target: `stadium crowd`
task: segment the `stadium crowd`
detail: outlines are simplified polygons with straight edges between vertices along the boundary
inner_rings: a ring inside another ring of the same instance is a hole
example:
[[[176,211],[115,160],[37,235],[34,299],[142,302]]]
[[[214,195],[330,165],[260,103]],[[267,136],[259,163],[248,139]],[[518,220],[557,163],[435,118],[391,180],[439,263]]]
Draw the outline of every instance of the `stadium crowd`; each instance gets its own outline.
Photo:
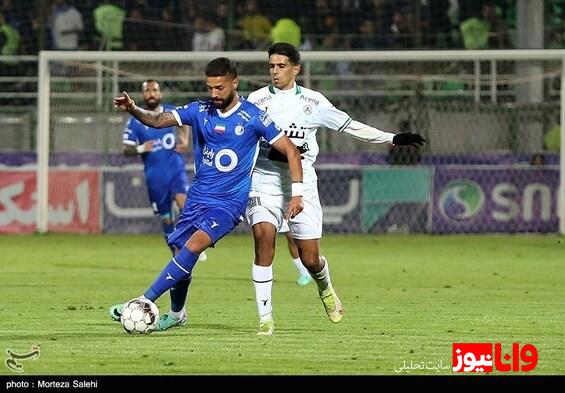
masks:
[[[225,0],[194,1],[190,0],[49,0],[0,0],[0,46],[2,55],[23,54],[36,54],[40,49],[80,50],[263,50],[273,42],[282,41],[289,42],[304,50],[374,50],[428,48],[463,48],[472,49],[516,47],[516,0],[245,0],[241,1]],[[561,47],[565,2],[561,0],[548,0],[546,6],[546,47]],[[123,41],[124,36],[135,38]]]

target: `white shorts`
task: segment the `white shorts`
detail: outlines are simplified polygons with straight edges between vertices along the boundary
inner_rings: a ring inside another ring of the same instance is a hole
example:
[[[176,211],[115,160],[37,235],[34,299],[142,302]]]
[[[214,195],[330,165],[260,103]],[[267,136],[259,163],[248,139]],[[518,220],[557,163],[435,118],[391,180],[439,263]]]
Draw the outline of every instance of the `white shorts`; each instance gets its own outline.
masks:
[[[290,231],[289,225],[287,220],[283,218],[283,222],[281,226],[278,230],[279,233],[286,233]]]
[[[316,182],[304,185],[304,210],[294,218],[288,221],[291,237],[304,240],[315,239],[320,239],[322,235],[322,211]],[[247,222],[252,226],[261,222],[268,222],[272,224],[276,227],[277,231],[281,232],[284,227],[287,205],[286,201],[291,197],[282,195],[276,196],[269,194],[252,191],[249,197],[249,201],[246,213]]]

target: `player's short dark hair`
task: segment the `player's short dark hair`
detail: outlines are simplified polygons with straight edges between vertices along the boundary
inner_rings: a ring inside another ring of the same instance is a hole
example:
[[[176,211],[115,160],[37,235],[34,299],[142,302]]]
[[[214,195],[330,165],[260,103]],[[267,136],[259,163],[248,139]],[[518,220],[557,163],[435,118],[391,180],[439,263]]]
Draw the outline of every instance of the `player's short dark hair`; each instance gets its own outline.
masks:
[[[142,83],[142,88],[143,90],[144,86],[146,86],[150,84],[155,84],[159,85],[159,82],[154,79],[148,79],[146,80]]]
[[[301,59],[300,58],[300,54],[298,50],[294,45],[288,43],[281,42],[273,44],[268,50],[269,57],[274,54],[280,55],[287,56],[292,64],[296,65],[300,64]]]
[[[230,75],[234,80],[238,75],[237,68],[234,62],[229,59],[225,57],[219,57],[209,62],[206,67],[205,72],[206,77],[214,77]]]

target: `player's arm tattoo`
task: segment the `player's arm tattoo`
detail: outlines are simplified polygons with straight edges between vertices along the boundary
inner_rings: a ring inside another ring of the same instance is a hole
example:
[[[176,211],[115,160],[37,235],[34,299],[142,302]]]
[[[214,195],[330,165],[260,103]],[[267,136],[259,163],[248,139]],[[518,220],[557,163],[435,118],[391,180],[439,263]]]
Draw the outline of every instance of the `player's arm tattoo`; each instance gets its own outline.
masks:
[[[141,122],[146,125],[155,128],[163,128],[172,126],[177,125],[176,119],[171,112],[163,112],[159,113],[157,112],[144,109],[137,106],[133,106],[129,111],[129,113]]]

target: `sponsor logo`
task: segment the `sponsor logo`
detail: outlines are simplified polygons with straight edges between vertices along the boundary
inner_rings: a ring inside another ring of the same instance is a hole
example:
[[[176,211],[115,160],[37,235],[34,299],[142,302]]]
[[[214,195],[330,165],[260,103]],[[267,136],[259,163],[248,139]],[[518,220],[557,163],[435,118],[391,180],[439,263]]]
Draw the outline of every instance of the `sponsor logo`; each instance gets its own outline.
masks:
[[[473,181],[466,179],[458,179],[450,182],[444,188],[439,197],[438,206],[440,213],[449,220],[460,222],[466,221],[471,219],[482,211],[485,203],[485,195],[480,185]]]
[[[251,119],[251,115],[249,115],[246,111],[242,110],[241,109],[238,113],[238,116],[242,118],[243,120],[248,121]]]
[[[268,127],[272,122],[271,118],[270,118],[266,112],[262,112],[259,116],[259,120],[262,122],[265,127]]]

